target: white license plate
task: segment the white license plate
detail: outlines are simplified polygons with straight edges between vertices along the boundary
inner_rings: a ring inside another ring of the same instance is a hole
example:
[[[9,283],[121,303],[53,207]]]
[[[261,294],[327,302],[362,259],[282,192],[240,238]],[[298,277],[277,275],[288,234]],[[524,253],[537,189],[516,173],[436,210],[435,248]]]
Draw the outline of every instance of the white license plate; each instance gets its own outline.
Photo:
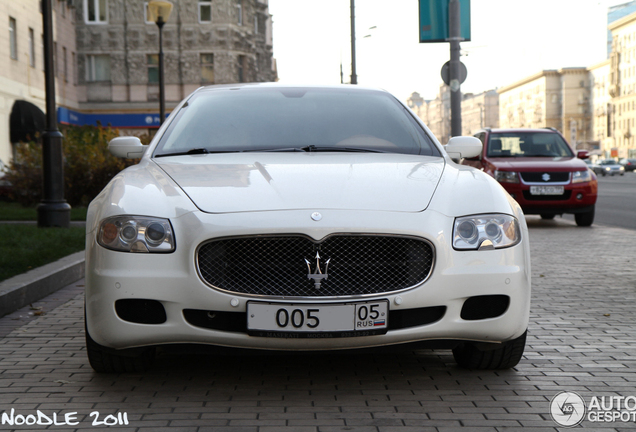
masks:
[[[247,302],[247,325],[249,334],[256,336],[275,337],[347,337],[386,333],[388,324],[388,300],[333,304],[300,304],[253,302]]]
[[[530,186],[530,193],[533,195],[563,195],[564,191],[564,186]]]

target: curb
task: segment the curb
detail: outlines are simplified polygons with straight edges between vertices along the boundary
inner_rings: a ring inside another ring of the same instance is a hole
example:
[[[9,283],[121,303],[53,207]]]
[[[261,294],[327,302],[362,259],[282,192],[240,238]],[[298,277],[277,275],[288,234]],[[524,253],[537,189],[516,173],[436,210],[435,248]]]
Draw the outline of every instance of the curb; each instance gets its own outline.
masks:
[[[66,286],[83,278],[85,273],[85,262],[84,251],[80,251],[54,262],[13,277],[0,283],[0,317],[4,316],[32,303]]]

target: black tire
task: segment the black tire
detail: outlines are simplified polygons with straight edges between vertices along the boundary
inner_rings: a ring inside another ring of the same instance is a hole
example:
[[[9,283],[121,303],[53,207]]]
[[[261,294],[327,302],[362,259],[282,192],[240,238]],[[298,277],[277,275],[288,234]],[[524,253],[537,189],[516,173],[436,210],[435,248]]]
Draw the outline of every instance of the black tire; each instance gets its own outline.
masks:
[[[100,345],[92,339],[88,331],[85,320],[85,334],[87,355],[91,366],[96,372],[105,373],[144,372],[150,367],[154,360],[156,348],[152,347],[148,347],[120,350],[116,350]]]
[[[548,220],[552,220],[554,219],[556,215],[554,214],[541,214],[541,219]]]
[[[517,365],[521,359],[524,351],[526,340],[527,330],[519,337],[510,341],[505,342],[497,348],[490,350],[480,350],[474,344],[468,343],[464,343],[453,349],[453,355],[457,364],[461,367],[469,369],[508,369]]]
[[[575,213],[574,215],[576,224],[579,226],[584,227],[588,227],[592,225],[594,220],[595,215],[595,211],[594,206],[590,211],[583,213]]]

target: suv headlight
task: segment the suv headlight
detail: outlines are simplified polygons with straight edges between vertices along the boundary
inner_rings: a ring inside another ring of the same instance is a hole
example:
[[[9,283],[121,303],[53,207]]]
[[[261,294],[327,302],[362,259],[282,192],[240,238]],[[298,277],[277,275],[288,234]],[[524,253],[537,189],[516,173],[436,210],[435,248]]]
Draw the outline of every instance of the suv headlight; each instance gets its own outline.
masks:
[[[589,169],[588,170],[582,171],[576,171],[572,173],[572,183],[577,183],[590,182],[592,179],[592,175]]]
[[[113,250],[126,252],[161,253],[167,253],[175,251],[175,242],[173,232],[169,220],[160,218],[136,216],[113,216],[105,219],[101,221],[99,231],[97,235],[97,241],[101,246]]]
[[[501,183],[519,183],[519,177],[517,172],[515,172],[501,171],[497,170],[494,172],[494,176],[497,181]]]
[[[490,250],[514,246],[520,242],[521,238],[519,224],[516,218],[510,215],[496,214],[481,215],[456,218],[454,223],[453,236],[453,247],[457,250]]]

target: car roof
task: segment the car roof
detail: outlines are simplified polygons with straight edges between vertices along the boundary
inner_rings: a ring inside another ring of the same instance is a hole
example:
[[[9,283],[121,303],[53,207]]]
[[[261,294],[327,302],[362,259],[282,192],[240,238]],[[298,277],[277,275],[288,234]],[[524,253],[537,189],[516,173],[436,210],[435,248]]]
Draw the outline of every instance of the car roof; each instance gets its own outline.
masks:
[[[218,84],[200,87],[196,92],[235,89],[269,88],[292,89],[305,90],[314,89],[332,89],[340,91],[378,91],[388,93],[387,91],[381,88],[356,85],[346,84],[316,85],[285,84],[277,82],[265,82],[261,83],[245,83],[223,84]]]
[[[545,128],[493,128],[488,130],[492,133],[529,133],[527,132],[536,133],[559,133],[553,129]]]

